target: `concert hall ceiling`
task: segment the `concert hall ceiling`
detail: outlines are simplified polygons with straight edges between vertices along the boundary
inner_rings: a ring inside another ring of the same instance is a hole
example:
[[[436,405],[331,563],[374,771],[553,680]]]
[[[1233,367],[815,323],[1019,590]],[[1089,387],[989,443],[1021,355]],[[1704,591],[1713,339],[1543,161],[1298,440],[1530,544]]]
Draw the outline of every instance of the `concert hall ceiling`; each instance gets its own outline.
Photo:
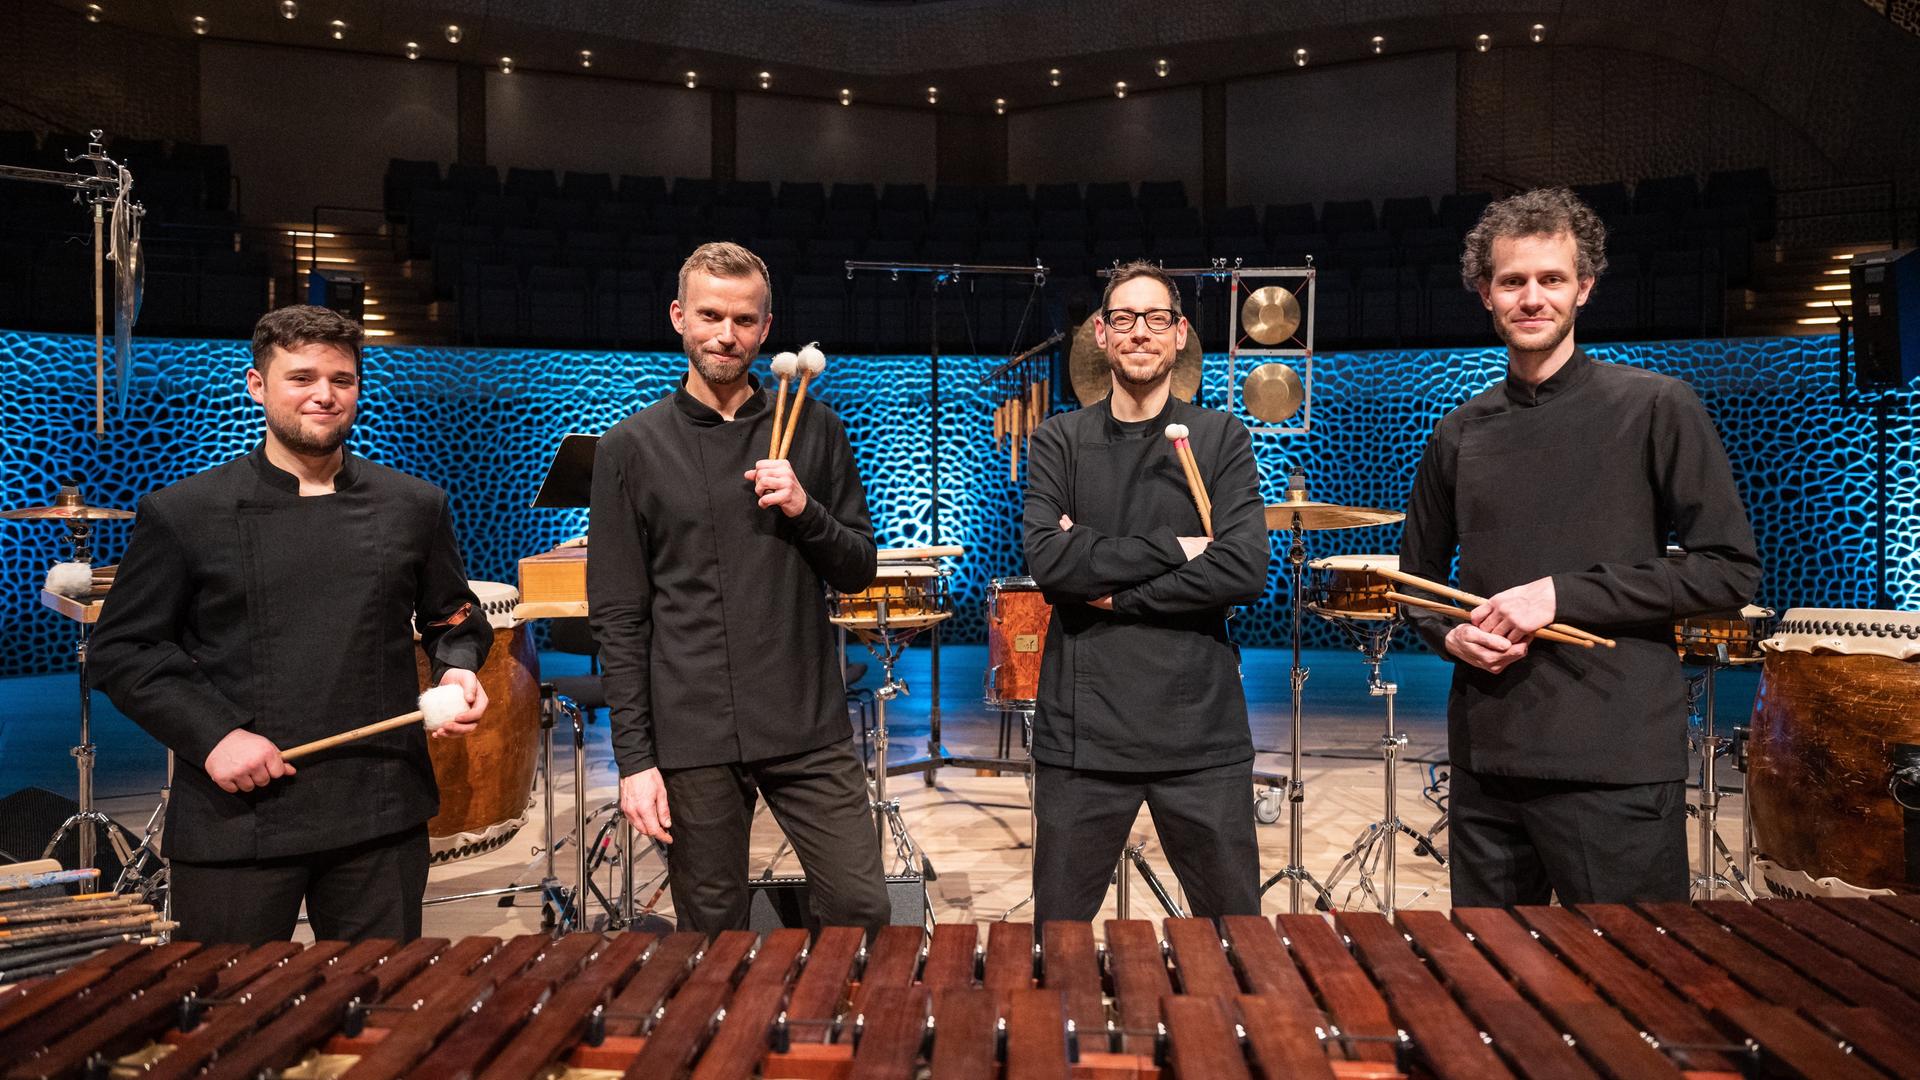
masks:
[[[698,85],[757,91],[777,92],[832,100],[849,88],[855,101],[927,107],[930,86],[942,110],[987,114],[999,98],[1012,110],[1109,95],[1122,80],[1132,92],[1432,50],[1485,51],[1573,44],[1663,55],[1718,74],[1791,114],[1804,114],[1848,70],[1914,71],[1920,41],[1859,0],[1588,0],[1531,4],[1500,0],[714,0],[95,0],[56,0],[71,11],[95,7],[100,20],[179,37],[192,35],[198,17],[209,40],[250,41],[402,56],[413,42],[421,60],[497,65],[510,56],[515,70],[562,71],[679,84],[692,72]],[[449,42],[448,26],[459,26],[458,43]]]

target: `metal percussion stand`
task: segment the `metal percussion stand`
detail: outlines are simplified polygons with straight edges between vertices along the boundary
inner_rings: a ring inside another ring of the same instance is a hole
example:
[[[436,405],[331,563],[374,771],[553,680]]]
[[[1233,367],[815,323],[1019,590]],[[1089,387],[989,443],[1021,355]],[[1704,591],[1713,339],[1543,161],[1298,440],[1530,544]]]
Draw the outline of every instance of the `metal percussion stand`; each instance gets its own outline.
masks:
[[[1690,880],[1690,899],[1709,900],[1723,890],[1748,901],[1756,899],[1747,876],[1717,831],[1717,817],[1721,794],[1716,777],[1716,760],[1731,751],[1733,740],[1715,734],[1715,679],[1718,668],[1731,664],[1726,644],[1718,644],[1703,673],[1689,678],[1689,713],[1701,720],[1699,775],[1700,799],[1698,805],[1687,808],[1698,821],[1698,867]]]
[[[1300,514],[1294,513],[1289,530],[1290,544],[1287,561],[1291,592],[1292,664],[1290,672],[1292,728],[1290,749],[1291,761],[1287,784],[1289,823],[1288,865],[1270,876],[1259,888],[1262,895],[1281,880],[1288,881],[1290,913],[1299,914],[1302,909],[1302,884],[1311,885],[1318,905],[1330,907],[1330,895],[1301,863],[1304,840],[1302,759],[1303,688],[1310,672],[1302,665],[1303,571],[1305,562],[1304,525]]]
[[[888,745],[887,702],[909,691],[907,685],[895,677],[895,666],[906,645],[920,628],[890,629],[886,608],[887,600],[879,600],[876,629],[856,631],[870,653],[882,665],[883,683],[874,691],[875,720],[872,732],[874,755],[871,783],[877,839],[884,853],[890,839],[897,859],[901,864],[919,872],[927,881],[937,878],[930,862],[914,843],[901,815],[899,801],[887,797]]]
[[[1329,874],[1322,903],[1349,869],[1359,867],[1359,876],[1354,887],[1372,900],[1382,916],[1393,917],[1397,892],[1397,836],[1403,833],[1416,842],[1416,853],[1430,856],[1444,866],[1447,860],[1437,852],[1433,839],[1401,821],[1397,807],[1397,768],[1399,754],[1408,741],[1405,734],[1396,730],[1394,712],[1397,685],[1381,678],[1380,670],[1400,621],[1398,614],[1382,620],[1359,620],[1337,617],[1333,620],[1354,638],[1369,670],[1368,685],[1370,695],[1385,699],[1385,728],[1380,743],[1385,773],[1383,818],[1369,823]],[[1384,889],[1375,889],[1374,867],[1383,867]]]

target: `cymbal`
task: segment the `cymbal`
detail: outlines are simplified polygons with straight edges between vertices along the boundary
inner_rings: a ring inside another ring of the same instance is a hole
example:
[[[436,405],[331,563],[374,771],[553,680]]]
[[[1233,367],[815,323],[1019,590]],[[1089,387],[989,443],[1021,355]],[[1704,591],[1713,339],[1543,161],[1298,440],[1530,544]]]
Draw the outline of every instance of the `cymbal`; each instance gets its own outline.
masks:
[[[1278,285],[1268,285],[1254,290],[1248,294],[1241,311],[1241,322],[1247,336],[1260,344],[1269,346],[1278,345],[1293,336],[1301,321],[1301,309],[1297,298],[1292,292]]]
[[[1096,340],[1094,328],[1096,314],[1088,317],[1075,332],[1069,354],[1069,372],[1075,396],[1084,408],[1106,398],[1111,389],[1111,369],[1107,356]],[[1177,354],[1172,371],[1171,394],[1182,401],[1192,401],[1200,386],[1203,362],[1203,351],[1198,335],[1189,330],[1185,346]]]
[[[1389,524],[1405,520],[1404,511],[1349,506],[1304,500],[1268,504],[1265,508],[1266,525],[1271,532],[1292,530],[1295,515],[1299,517],[1303,531],[1333,530]]]
[[[131,519],[136,515],[131,511],[82,505],[51,505],[17,508],[0,512],[0,519],[19,520],[110,520]]]
[[[1300,408],[1305,399],[1303,384],[1298,374],[1288,364],[1269,362],[1258,366],[1249,371],[1242,383],[1242,398],[1248,412],[1259,420],[1271,424],[1281,423],[1292,417]]]

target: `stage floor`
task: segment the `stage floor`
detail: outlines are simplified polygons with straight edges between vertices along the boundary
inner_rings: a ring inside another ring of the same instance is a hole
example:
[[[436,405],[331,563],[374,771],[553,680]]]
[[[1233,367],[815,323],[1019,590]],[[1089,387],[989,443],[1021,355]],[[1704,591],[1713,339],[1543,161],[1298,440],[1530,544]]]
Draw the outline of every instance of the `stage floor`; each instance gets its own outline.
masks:
[[[1032,917],[1020,904],[1028,892],[1031,851],[1025,778],[946,766],[927,784],[922,773],[895,776],[888,793],[901,801],[903,819],[937,874],[927,885],[935,916],[940,922]],[[1308,651],[1302,730],[1306,793],[1302,864],[1324,882],[1346,849],[1382,811],[1383,771],[1378,748],[1384,716],[1380,700],[1367,693],[1365,667],[1354,651]],[[76,787],[69,749],[77,731],[77,702],[72,675],[0,679],[0,794],[33,785],[72,797]],[[1384,675],[1397,685],[1396,721],[1407,739],[1398,776],[1400,816],[1412,828],[1428,831],[1441,813],[1421,792],[1446,763],[1444,710],[1450,665],[1427,654],[1391,656]],[[156,743],[95,694],[96,791],[104,809],[136,831],[144,824],[164,777],[165,755]],[[996,755],[1002,740],[1002,719],[979,702],[986,651],[980,646],[946,646],[941,651],[941,741],[953,755]],[[1249,649],[1242,661],[1260,774],[1286,775],[1290,732],[1289,655],[1285,650]],[[540,880],[541,805],[536,796],[520,835],[492,853],[434,868],[429,897]],[[894,762],[926,755],[932,691],[930,651],[918,644],[906,652],[899,674],[912,689],[888,707]],[[488,899],[428,908],[425,932],[442,936],[527,932],[540,926],[538,897],[523,895],[509,908]],[[1401,838],[1396,906],[1447,908],[1446,871],[1434,859],[1415,855],[1413,841]],[[612,801],[617,780],[603,713],[587,735],[587,803],[596,813]],[[1721,674],[1717,712],[1723,730],[1749,717],[1758,673],[1747,668]],[[752,873],[798,874],[791,854],[774,861],[781,836],[763,807],[755,826]],[[556,753],[556,802],[561,836],[571,829],[575,804],[571,751]],[[1287,865],[1287,821],[1258,826],[1263,876]],[[1169,892],[1181,895],[1143,810],[1133,837]],[[1737,795],[1722,802],[1721,835],[1738,850],[1745,800]],[[652,895],[662,868],[659,857],[643,850],[634,875],[642,902]],[[1131,913],[1138,918],[1163,913],[1136,872],[1132,880]],[[1333,890],[1336,904],[1370,907],[1349,871]],[[550,653],[541,658],[548,675],[583,671],[583,657]],[[1284,882],[1265,893],[1265,909],[1272,914],[1290,909]],[[560,878],[573,881],[571,843],[561,846]],[[1738,789],[1743,776],[1723,767],[1722,784]],[[609,868],[596,877],[605,890],[616,876]],[[1103,918],[1115,914],[1115,894],[1110,890]],[[859,685],[877,685],[875,664]],[[670,914],[670,900],[660,896],[660,911]]]

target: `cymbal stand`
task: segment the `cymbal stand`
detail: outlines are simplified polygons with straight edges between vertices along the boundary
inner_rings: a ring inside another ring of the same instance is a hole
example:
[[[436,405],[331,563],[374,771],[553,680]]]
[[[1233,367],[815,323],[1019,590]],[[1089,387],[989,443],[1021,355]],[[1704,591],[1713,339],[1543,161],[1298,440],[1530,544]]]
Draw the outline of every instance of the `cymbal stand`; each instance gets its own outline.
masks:
[[[1358,867],[1359,875],[1347,898],[1356,891],[1369,898],[1384,917],[1392,918],[1397,894],[1397,837],[1403,833],[1415,841],[1417,853],[1431,856],[1444,867],[1446,859],[1436,851],[1432,838],[1415,830],[1399,817],[1397,805],[1397,760],[1408,739],[1404,733],[1396,730],[1393,706],[1398,686],[1381,678],[1380,670],[1400,621],[1398,614],[1381,620],[1333,619],[1354,639],[1369,669],[1368,686],[1370,695],[1385,699],[1385,729],[1380,741],[1385,778],[1383,818],[1368,824],[1329,875],[1325,891],[1330,894],[1348,870]],[[1382,888],[1375,888],[1374,871],[1377,866],[1383,868]]]
[[[1115,886],[1117,919],[1130,918],[1131,891],[1128,869],[1130,862],[1137,871],[1148,889],[1170,917],[1185,918],[1188,914],[1165,887],[1144,855],[1145,840],[1124,847],[1116,867]]]
[[[91,739],[91,693],[89,671],[89,658],[92,624],[80,620],[75,643],[79,693],[79,743],[69,751],[77,764],[77,811],[62,822],[44,848],[42,858],[51,858],[62,840],[71,832],[76,836],[76,869],[94,868],[98,853],[96,830],[104,832],[110,845],[123,865],[131,859],[136,848],[129,831],[95,807],[93,777],[96,748]],[[65,518],[72,562],[92,564],[90,544],[91,522],[83,518]],[[79,502],[79,493],[71,485],[63,485],[59,498]]]
[[[159,852],[160,837],[164,827],[165,812],[169,803],[175,767],[175,753],[169,749],[166,754],[166,779],[157,804],[151,813],[142,833],[140,844],[125,862],[113,888],[115,894],[135,894],[145,903],[156,903],[162,908],[162,918],[171,921],[171,897],[169,885],[169,866]]]
[[[1718,810],[1721,794],[1716,777],[1716,760],[1730,752],[1733,741],[1715,734],[1715,677],[1718,669],[1730,663],[1726,644],[1717,644],[1701,675],[1689,677],[1689,719],[1699,721],[1699,804],[1687,808],[1696,819],[1698,834],[1698,867],[1690,879],[1690,898],[1711,900],[1721,889],[1748,901],[1756,899],[1747,876],[1717,832]]]
[[[1030,709],[1015,709],[1022,719],[1024,740],[1027,749],[1028,761],[1024,776],[1029,802],[1029,817],[1030,883],[1032,882],[1037,852],[1037,815],[1034,802],[1035,779],[1032,758],[1034,710]],[[1009,921],[1015,913],[1031,904],[1035,898],[1030,884],[1029,892],[1004,912],[998,921]]]
[[[1292,597],[1291,610],[1291,630],[1292,665],[1290,671],[1292,728],[1291,733],[1291,761],[1287,785],[1289,824],[1288,865],[1270,876],[1260,887],[1261,895],[1283,879],[1289,883],[1289,912],[1297,914],[1302,911],[1302,884],[1311,885],[1318,905],[1330,906],[1329,893],[1301,863],[1304,840],[1303,804],[1304,797],[1302,733],[1303,691],[1309,672],[1302,662],[1302,626],[1304,607],[1303,571],[1305,562],[1304,525],[1300,514],[1295,512],[1289,529],[1290,541],[1287,563]],[[1304,478],[1297,475],[1295,481],[1304,489]]]

